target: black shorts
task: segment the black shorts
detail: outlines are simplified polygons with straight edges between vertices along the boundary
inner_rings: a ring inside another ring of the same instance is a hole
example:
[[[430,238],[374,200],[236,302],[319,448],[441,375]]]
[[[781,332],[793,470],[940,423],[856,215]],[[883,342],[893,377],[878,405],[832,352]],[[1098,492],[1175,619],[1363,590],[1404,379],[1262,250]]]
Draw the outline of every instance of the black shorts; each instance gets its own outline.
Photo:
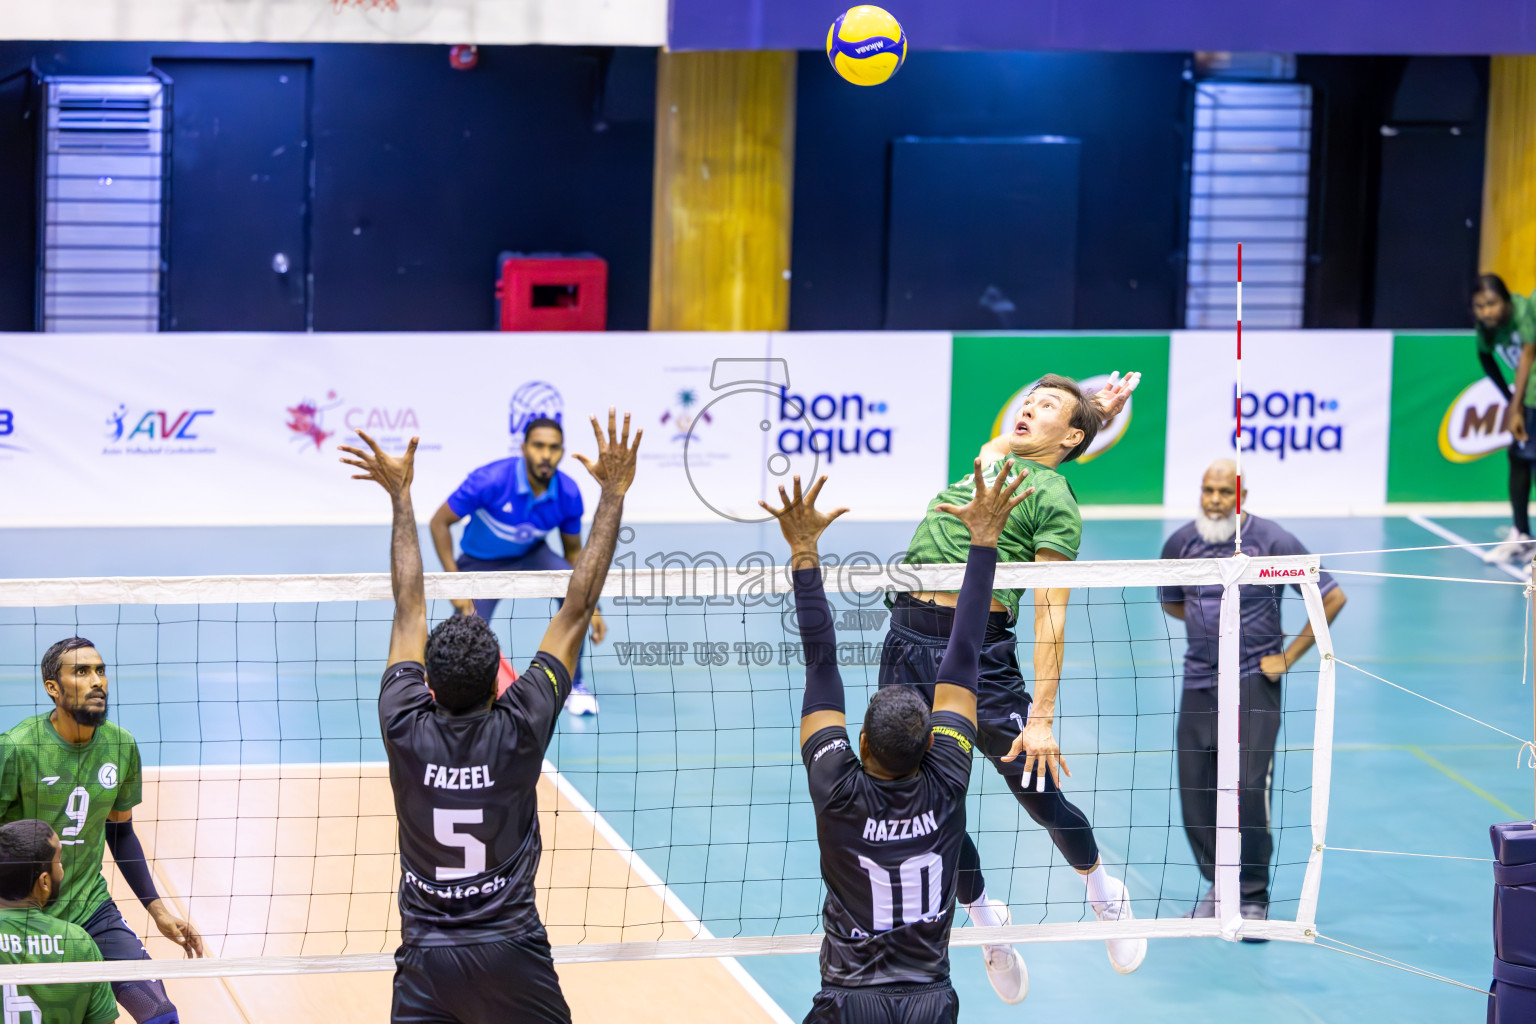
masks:
[[[948,979],[936,983],[874,986],[862,988],[823,987],[814,998],[811,1009],[803,1024],[956,1024],[959,1018],[959,998]]]
[[[391,1022],[402,1024],[570,1024],[572,1015],[562,995],[547,940],[529,937],[469,945],[434,947],[401,945],[396,955]]]
[[[140,938],[127,924],[114,901],[109,900],[101,905],[83,925],[84,929],[94,940],[105,961],[145,960],[152,959]]]
[[[1015,655],[1016,638],[1008,623],[1006,613],[991,612],[979,655],[977,746],[1002,774],[1022,775],[1024,758],[1006,764],[999,759],[1008,754],[1028,718],[1031,701]],[[894,599],[890,627],[885,639],[879,673],[879,686],[904,685],[918,689],[931,704],[935,682],[954,618],[954,609],[900,595]]]

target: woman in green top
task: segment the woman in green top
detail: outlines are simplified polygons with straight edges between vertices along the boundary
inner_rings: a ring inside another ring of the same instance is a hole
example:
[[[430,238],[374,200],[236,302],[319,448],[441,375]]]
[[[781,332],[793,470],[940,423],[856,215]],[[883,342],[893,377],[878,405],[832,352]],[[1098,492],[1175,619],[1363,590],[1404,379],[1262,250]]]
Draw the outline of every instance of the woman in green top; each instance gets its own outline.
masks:
[[[1509,448],[1509,493],[1514,523],[1504,542],[1487,554],[1488,561],[1522,561],[1530,554],[1531,529],[1529,519],[1529,503],[1536,446],[1531,437],[1536,431],[1536,382],[1531,379],[1532,362],[1536,354],[1536,303],[1528,297],[1511,294],[1503,280],[1497,274],[1480,274],[1472,293],[1472,309],[1476,321],[1478,357],[1487,376],[1501,392],[1508,403],[1505,427],[1515,439]]]

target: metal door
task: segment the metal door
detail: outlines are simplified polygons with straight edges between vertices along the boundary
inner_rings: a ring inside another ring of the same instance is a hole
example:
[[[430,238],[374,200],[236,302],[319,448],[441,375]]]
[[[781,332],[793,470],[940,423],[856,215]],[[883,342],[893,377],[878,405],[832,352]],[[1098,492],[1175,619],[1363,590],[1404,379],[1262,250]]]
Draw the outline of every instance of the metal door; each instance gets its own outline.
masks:
[[[311,306],[308,231],[311,190],[308,105],[310,66],[306,61],[218,60],[162,60],[155,63],[171,80],[172,131],[168,242],[168,329],[183,331],[303,331],[310,327]]]

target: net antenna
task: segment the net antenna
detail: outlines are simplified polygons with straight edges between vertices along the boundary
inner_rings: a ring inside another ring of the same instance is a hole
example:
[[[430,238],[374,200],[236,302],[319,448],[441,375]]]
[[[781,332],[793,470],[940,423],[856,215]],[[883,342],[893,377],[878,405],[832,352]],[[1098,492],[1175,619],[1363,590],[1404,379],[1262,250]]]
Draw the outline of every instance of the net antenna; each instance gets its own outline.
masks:
[[[1236,555],[1242,553],[1241,533],[1242,529],[1242,497],[1243,493],[1241,456],[1242,450],[1242,418],[1241,414],[1242,380],[1242,242],[1237,244],[1236,315],[1236,384],[1235,407],[1236,423],[1235,446],[1236,528],[1234,535]]]

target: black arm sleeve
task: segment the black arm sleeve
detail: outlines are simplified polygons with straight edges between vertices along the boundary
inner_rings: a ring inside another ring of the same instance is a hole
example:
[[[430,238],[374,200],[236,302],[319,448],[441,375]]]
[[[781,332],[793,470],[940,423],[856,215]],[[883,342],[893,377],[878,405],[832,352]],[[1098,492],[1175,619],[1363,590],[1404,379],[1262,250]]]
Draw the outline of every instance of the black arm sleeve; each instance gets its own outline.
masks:
[[[952,628],[936,677],[937,682],[960,686],[973,692],[977,690],[980,648],[985,636],[998,554],[997,548],[971,545],[968,552],[966,570],[957,602]]]
[[[1493,381],[1507,402],[1512,399],[1512,392],[1509,384],[1505,379],[1502,369],[1491,352],[1479,351],[1479,360],[1488,378]]]
[[[135,894],[146,908],[160,897],[155,886],[141,843],[135,834],[131,820],[121,821],[108,820],[105,824],[105,837],[117,866]]]
[[[820,567],[793,570],[797,620],[806,666],[806,679],[802,710],[802,717],[817,711],[845,712],[844,692],[837,662],[835,634],[831,611],[824,592]]]

